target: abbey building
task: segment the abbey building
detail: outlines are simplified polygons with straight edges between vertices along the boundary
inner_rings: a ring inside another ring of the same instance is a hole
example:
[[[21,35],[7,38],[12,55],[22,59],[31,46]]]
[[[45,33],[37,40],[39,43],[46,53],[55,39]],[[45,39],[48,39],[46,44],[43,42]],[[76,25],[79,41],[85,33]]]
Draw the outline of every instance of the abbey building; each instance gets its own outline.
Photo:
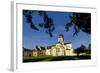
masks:
[[[36,56],[72,56],[76,54],[73,52],[74,50],[72,46],[72,43],[70,42],[64,43],[64,38],[63,34],[60,34],[58,37],[58,42],[54,45],[49,46],[45,47],[40,47],[38,46],[34,49],[28,52],[29,51],[25,51],[23,52],[24,54],[22,55]]]

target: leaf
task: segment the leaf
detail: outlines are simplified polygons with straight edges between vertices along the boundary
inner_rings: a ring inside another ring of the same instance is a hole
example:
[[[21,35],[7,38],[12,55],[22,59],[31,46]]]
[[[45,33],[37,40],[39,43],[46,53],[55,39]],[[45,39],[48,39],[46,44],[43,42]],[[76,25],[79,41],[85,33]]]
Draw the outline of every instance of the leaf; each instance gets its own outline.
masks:
[[[34,24],[30,24],[30,27],[35,30],[39,31],[39,30]]]
[[[43,27],[43,23],[39,23],[39,26],[42,27]]]

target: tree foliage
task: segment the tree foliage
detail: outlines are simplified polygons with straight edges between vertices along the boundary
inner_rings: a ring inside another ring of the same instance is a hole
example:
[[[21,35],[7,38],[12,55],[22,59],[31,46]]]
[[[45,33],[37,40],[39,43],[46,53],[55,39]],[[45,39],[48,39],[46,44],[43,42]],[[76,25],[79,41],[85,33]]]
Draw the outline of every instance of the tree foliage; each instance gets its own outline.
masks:
[[[88,47],[85,52],[90,55],[91,55],[91,44],[89,44]]]
[[[27,10],[23,10],[23,14],[25,17],[27,21],[28,24],[29,22],[30,27],[35,30],[39,31],[39,27],[44,28],[46,33],[50,35],[50,37],[54,37],[53,36],[52,32],[55,30],[55,27],[53,23],[53,19],[48,16],[47,12],[43,11],[39,11]],[[43,23],[35,24],[33,20],[34,20],[33,17],[33,15],[36,13],[43,18]]]
[[[89,44],[87,48],[85,45],[82,45],[74,50],[74,51],[77,55],[78,57],[80,54],[81,53],[85,53],[87,55],[91,55],[91,44]]]
[[[79,54],[84,52],[86,48],[84,45],[81,45],[79,48],[75,49],[75,54],[76,52],[78,57],[79,55]]]
[[[66,32],[67,31],[69,31],[69,28],[73,26],[75,31],[73,34],[73,37],[75,34],[76,36],[78,32],[81,31],[82,31],[88,34],[91,34],[91,14],[89,13],[71,13],[73,14],[69,16],[70,18],[70,22],[65,25]]]
[[[49,17],[47,12],[45,11],[41,11],[27,10],[23,10],[23,14],[25,17],[27,21],[27,24],[28,22],[30,26],[33,30],[42,31],[38,28],[40,27],[44,29],[45,29],[45,32],[47,35],[48,33],[50,37],[53,37],[53,31],[54,31],[56,27],[55,27],[53,22],[53,18]],[[65,28],[68,33],[69,29],[69,28],[73,26],[73,27],[75,31],[73,34],[74,35],[72,36],[77,35],[78,32],[82,31],[88,34],[91,34],[91,14],[89,13],[71,13],[73,14],[69,15],[70,19],[70,22],[66,23]],[[40,18],[43,18],[43,23],[39,22],[41,23],[37,24],[34,22],[33,15],[35,14],[37,14],[42,17]]]

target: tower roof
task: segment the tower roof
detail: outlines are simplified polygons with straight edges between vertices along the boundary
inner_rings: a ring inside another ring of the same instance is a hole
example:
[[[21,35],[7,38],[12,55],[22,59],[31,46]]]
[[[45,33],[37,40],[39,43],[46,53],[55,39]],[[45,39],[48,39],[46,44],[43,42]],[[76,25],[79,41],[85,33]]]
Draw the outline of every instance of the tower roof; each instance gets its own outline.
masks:
[[[67,44],[71,44],[73,42],[66,42],[68,43],[64,43],[64,45]]]
[[[62,33],[61,34],[60,32],[59,37],[64,37]]]

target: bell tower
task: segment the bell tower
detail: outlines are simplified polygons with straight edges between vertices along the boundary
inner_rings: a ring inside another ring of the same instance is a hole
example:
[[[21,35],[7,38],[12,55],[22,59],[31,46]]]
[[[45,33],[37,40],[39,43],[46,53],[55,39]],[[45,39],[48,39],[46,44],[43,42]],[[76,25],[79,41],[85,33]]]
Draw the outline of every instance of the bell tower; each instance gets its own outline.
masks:
[[[58,39],[58,43],[63,44],[64,44],[64,37],[62,33],[60,35],[59,33]]]

